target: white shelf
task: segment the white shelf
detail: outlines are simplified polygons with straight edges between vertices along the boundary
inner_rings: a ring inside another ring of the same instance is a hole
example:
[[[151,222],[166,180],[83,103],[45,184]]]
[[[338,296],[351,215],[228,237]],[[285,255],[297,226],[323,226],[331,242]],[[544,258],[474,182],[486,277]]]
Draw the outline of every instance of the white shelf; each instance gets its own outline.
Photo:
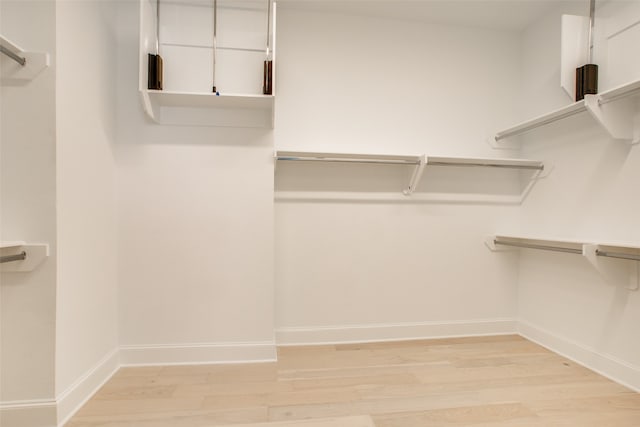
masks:
[[[20,47],[5,37],[4,38],[1,34],[0,37],[0,44],[13,53],[17,55],[21,55],[26,51]]]
[[[148,54],[155,51],[157,33],[155,10],[149,0],[140,0],[139,67],[139,81],[138,86],[144,110],[155,123],[166,125],[196,126],[246,127],[251,128],[273,128],[275,99],[274,95],[263,95],[261,87],[255,87],[262,80],[262,63],[255,67],[255,73],[248,74],[236,68],[225,68],[223,73],[218,72],[218,77],[230,79],[233,84],[228,85],[218,81],[218,87],[236,87],[239,92],[246,91],[250,94],[222,92],[218,95],[208,92],[206,87],[213,84],[211,74],[203,71],[203,55],[210,55],[209,49],[213,49],[213,45],[207,45],[211,28],[202,27],[202,22],[191,30],[195,39],[168,39],[160,40],[161,45],[167,47],[197,47],[202,54],[186,58],[170,56],[168,51],[164,58],[165,74],[164,87],[173,90],[148,90]],[[225,17],[226,30],[240,36],[240,41],[225,41],[248,47],[217,47],[221,50],[229,49],[242,52],[266,54],[266,43],[263,49],[256,49],[254,29],[245,28],[247,23],[239,18]],[[272,94],[276,94],[276,32],[276,7],[275,2],[271,10],[270,33],[264,35],[271,40],[270,50],[273,67]],[[165,14],[166,22],[160,17],[161,27],[171,33],[180,34],[185,21],[174,18],[187,10],[180,9],[177,14]],[[231,62],[229,67],[241,67],[237,63]],[[181,7],[178,3],[169,7]],[[264,20],[268,16],[265,7]],[[192,8],[188,8],[189,13],[194,13]],[[206,3],[210,9],[214,4]],[[198,93],[188,92],[194,91],[205,90]],[[217,67],[224,65],[219,61]],[[267,6],[266,2],[259,5]]]
[[[486,243],[490,249],[496,251],[500,248],[509,247],[544,250],[551,251],[578,254],[582,255],[584,243],[576,241],[564,240],[552,240],[548,239],[497,235],[489,238]]]
[[[4,241],[0,242],[0,249],[11,248],[17,247],[25,245],[25,242],[23,241]]]
[[[568,240],[558,240],[512,236],[496,235],[488,238],[485,243],[492,251],[498,251],[510,248],[516,248],[533,249],[583,255],[605,279],[613,283],[623,283],[631,290],[638,290],[640,286],[640,246],[630,245],[592,243]],[[632,266],[633,262],[637,262],[638,268]]]
[[[0,248],[0,257],[9,257],[21,255],[25,258],[18,260],[0,263],[0,272],[6,273],[13,272],[28,272],[33,270],[45,260],[49,255],[49,244],[44,244],[26,243],[22,241],[16,241],[12,242],[2,242]]]
[[[593,246],[597,256],[623,259],[635,261],[640,261],[640,246],[625,245],[606,243],[598,243],[569,240],[562,240],[535,238],[516,236],[511,236],[497,235],[490,237],[489,246],[492,250],[496,250],[500,246],[508,246],[535,249],[584,254],[585,245]]]
[[[151,99],[159,105],[165,107],[185,107],[208,108],[250,109],[259,109],[270,110],[273,106],[275,98],[271,95],[225,94],[218,95],[211,93],[191,93],[148,90]]]
[[[544,170],[544,163],[540,161],[521,159],[507,159],[485,158],[444,157],[426,156],[426,166],[450,166],[483,167],[489,167],[514,169]]]
[[[494,142],[499,142],[504,139],[532,131],[540,127],[572,116],[587,111],[591,114],[598,124],[602,126],[612,138],[623,140],[636,144],[640,138],[640,130],[634,127],[634,117],[637,107],[632,99],[640,94],[640,81],[634,81],[595,95],[585,95],[585,99],[545,114],[523,122],[498,132],[494,135]]]
[[[521,159],[485,158],[449,157],[418,155],[398,155],[376,154],[333,153],[321,152],[282,151],[276,151],[276,159],[284,161],[312,161],[358,163],[402,164],[413,165],[419,165],[422,160],[428,166],[457,166],[494,167],[520,169],[535,169],[540,170],[544,169],[544,163],[540,161]]]
[[[285,161],[306,161],[329,162],[360,163],[395,164],[417,165],[420,164],[421,156],[401,155],[367,154],[337,153],[315,152],[285,151],[276,151],[276,160]]]
[[[636,261],[640,261],[640,247],[632,246],[626,246],[606,244],[597,244],[595,250],[595,256],[606,257]]]
[[[273,127],[273,111],[276,98],[272,95],[231,94],[195,93],[148,90],[142,90],[141,93],[144,107],[148,115],[156,122],[162,124],[209,126],[252,127]]]
[[[402,192],[407,197],[415,192],[426,167],[431,166],[466,167],[485,167],[526,170],[533,170],[537,172],[532,176],[529,186],[525,189],[523,197],[528,193],[535,180],[539,178],[544,169],[544,162],[522,159],[449,157],[418,155],[359,154],[347,153],[310,152],[294,151],[276,151],[275,160],[282,161],[323,162],[344,163],[360,163],[371,164],[404,165],[415,166],[408,187]]]
[[[585,101],[580,101],[569,105],[518,124],[500,131],[495,134],[495,140],[499,141],[506,138],[528,132],[540,127],[563,119],[580,113],[586,111]]]
[[[2,83],[7,84],[22,84],[26,81],[32,80],[51,64],[48,53],[34,52],[27,51],[0,34],[0,45],[21,59],[25,60],[24,66],[15,60],[4,54],[0,54],[0,74],[2,77]]]
[[[630,96],[634,96],[640,94],[640,80],[622,85],[599,94],[600,103],[602,104],[617,100],[626,97]]]

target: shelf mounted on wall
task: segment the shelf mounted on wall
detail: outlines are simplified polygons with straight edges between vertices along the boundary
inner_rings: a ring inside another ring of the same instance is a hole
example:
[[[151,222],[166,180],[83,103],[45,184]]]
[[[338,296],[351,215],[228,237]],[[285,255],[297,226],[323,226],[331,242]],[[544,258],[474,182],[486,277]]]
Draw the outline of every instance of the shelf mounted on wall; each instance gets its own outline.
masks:
[[[410,196],[415,193],[427,167],[475,167],[504,169],[525,170],[534,172],[529,182],[521,197],[524,198],[538,178],[542,177],[544,172],[550,171],[541,161],[521,159],[501,159],[432,156],[422,155],[394,155],[339,153],[284,151],[275,151],[275,161],[324,162],[341,163],[379,164],[384,165],[405,165],[413,168],[407,187],[402,190],[403,196]]]
[[[627,245],[597,244],[577,241],[546,239],[512,236],[495,235],[488,237],[485,243],[489,249],[496,252],[515,249],[529,249],[583,255],[605,280],[610,283],[624,283],[629,290],[638,290],[640,286],[640,247]]]
[[[634,81],[595,95],[585,95],[584,99],[553,111],[515,125],[497,132],[489,141],[493,148],[510,148],[508,141],[512,138],[584,112],[588,112],[603,129],[614,139],[624,141],[631,144],[640,144],[640,124],[636,118],[640,110],[638,103],[640,96],[640,81]]]
[[[45,53],[27,51],[0,34],[0,74],[2,77],[2,83],[10,85],[20,85],[32,80],[45,69],[50,65],[49,55]]]
[[[275,115],[275,59],[276,4],[271,0],[266,11],[268,23],[267,30],[271,34],[267,36],[268,53],[271,63],[271,77],[270,94],[264,95],[262,86],[256,93],[231,93],[223,91],[219,86],[217,69],[220,64],[214,63],[212,77],[215,90],[211,92],[212,86],[205,92],[172,90],[168,79],[164,79],[163,90],[148,89],[148,52],[153,51],[159,35],[153,22],[158,19],[149,0],[140,0],[140,22],[139,91],[144,112],[153,122],[163,125],[227,127],[273,128]],[[219,46],[216,33],[213,46],[191,46],[201,48],[206,47],[215,50],[232,50],[238,52],[265,52],[265,49],[256,50],[251,48]],[[169,63],[168,53],[164,51],[165,60]],[[171,43],[166,44],[163,39],[163,46],[171,46]],[[214,21],[214,28],[218,25]]]
[[[11,272],[28,272],[33,270],[39,266],[49,255],[49,244],[39,244],[27,243],[23,241],[14,241],[12,242],[0,242],[0,272],[6,273]]]

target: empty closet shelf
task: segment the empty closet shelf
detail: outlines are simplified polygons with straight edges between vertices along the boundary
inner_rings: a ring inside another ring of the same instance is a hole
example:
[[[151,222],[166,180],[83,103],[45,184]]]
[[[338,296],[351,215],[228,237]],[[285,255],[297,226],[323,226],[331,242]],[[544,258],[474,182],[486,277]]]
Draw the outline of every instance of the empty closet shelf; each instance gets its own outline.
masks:
[[[597,245],[595,249],[595,256],[614,258],[635,261],[640,261],[640,247],[624,246]]]
[[[30,52],[22,48],[15,43],[0,34],[0,53],[2,57],[0,74],[3,82],[10,82],[15,81],[22,82],[33,79],[41,72],[49,66],[49,55],[46,53]]]
[[[39,265],[49,256],[49,245],[40,243],[28,243],[21,241],[15,241],[11,242],[0,242],[0,271],[4,273],[9,272],[26,272],[34,270]]]
[[[494,136],[494,142],[498,142],[504,139],[526,133],[546,125],[556,122],[583,112],[588,111],[595,121],[614,139],[625,140],[635,143],[636,125],[633,119],[638,108],[635,102],[627,102],[628,99],[640,96],[640,81],[633,81],[595,95],[585,95],[584,100],[579,101],[497,132]]]
[[[22,66],[26,66],[26,59],[22,56],[23,50],[13,43],[4,37],[0,36],[0,52],[10,58],[17,63]]]
[[[359,154],[337,153],[303,152],[289,151],[276,151],[276,160],[283,161],[296,161],[319,162],[350,163],[390,164],[412,165],[416,165],[420,164],[421,160],[420,156],[387,155],[375,154]]]
[[[425,181],[422,176],[428,176],[430,184],[438,182],[444,185],[435,190],[431,185],[431,192],[424,192],[419,195],[427,200],[434,200],[432,196],[437,193],[441,199],[451,201],[455,199],[455,194],[464,194],[466,200],[477,202],[482,199],[474,196],[473,191],[478,191],[474,186],[478,181],[469,181],[470,194],[461,189],[451,185],[452,182],[460,183],[459,176],[464,176],[468,179],[471,173],[456,170],[456,168],[467,168],[472,167],[494,169],[508,169],[516,171],[529,172],[529,181],[524,191],[516,191],[517,195],[514,200],[519,204],[529,191],[532,185],[545,169],[544,162],[536,160],[500,158],[448,157],[441,156],[382,154],[291,151],[275,151],[275,158],[277,162],[297,163],[313,162],[318,163],[389,165],[410,166],[409,184],[401,191],[406,196],[413,195],[421,181]],[[452,171],[444,175],[440,172],[426,173],[428,167],[451,167]],[[494,175],[486,182],[499,182],[503,185],[511,180],[503,178],[508,175],[498,177]],[[393,179],[397,178],[387,170],[379,176],[388,176]],[[346,176],[357,182],[358,178],[354,174]],[[333,176],[338,172],[335,168],[329,172]],[[386,183],[379,186],[381,190],[388,187]],[[521,179],[516,175],[511,175],[511,179]],[[352,172],[365,172],[354,168]],[[370,188],[365,193],[376,192]],[[341,168],[340,174],[349,169]],[[445,177],[443,181],[436,181]],[[453,189],[453,193],[446,193]],[[345,183],[344,188],[349,187]],[[315,173],[319,176],[317,169]]]
[[[477,167],[487,167],[513,169],[538,170],[544,170],[544,163],[540,161],[519,159],[500,159],[478,158],[444,157],[426,156],[426,166],[444,166]]]
[[[0,264],[8,263],[10,262],[21,261],[26,259],[27,255],[25,251],[21,251],[20,253],[12,255],[0,255]]]
[[[519,248],[532,249],[579,254],[583,254],[583,243],[579,242],[541,239],[536,239],[520,237],[500,236],[493,236],[488,245],[494,250],[501,246],[507,246]]]

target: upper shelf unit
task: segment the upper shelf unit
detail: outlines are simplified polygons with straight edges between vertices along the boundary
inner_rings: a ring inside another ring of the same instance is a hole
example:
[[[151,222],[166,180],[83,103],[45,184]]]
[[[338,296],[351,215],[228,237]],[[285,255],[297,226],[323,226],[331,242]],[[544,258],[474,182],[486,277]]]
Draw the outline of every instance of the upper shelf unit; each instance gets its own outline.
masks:
[[[49,55],[47,53],[33,52],[29,52],[19,46],[8,39],[0,35],[0,51],[1,55],[0,63],[1,67],[0,74],[2,77],[2,82],[8,84],[15,83],[19,84],[31,80],[50,65]]]
[[[275,88],[275,2],[257,2],[253,0],[219,0],[215,2],[202,2],[186,3],[161,0],[140,0],[139,89],[144,110],[151,119],[159,124],[178,125],[272,128],[274,120]],[[154,90],[148,84],[149,53],[161,55],[163,65],[162,90]],[[271,65],[271,84],[270,95],[263,81],[268,59]],[[189,31],[185,31],[185,22],[189,23]]]
[[[529,132],[546,125],[586,111],[590,113],[593,117],[607,132],[612,138],[627,141],[631,143],[640,143],[640,131],[634,123],[634,117],[638,110],[636,101],[640,94],[640,81],[635,81],[595,95],[585,95],[585,99],[497,132],[494,137],[494,142],[499,143],[508,138]]]
[[[415,192],[426,167],[431,166],[472,167],[482,167],[525,170],[529,170],[534,172],[531,184],[545,170],[544,162],[534,160],[516,159],[499,159],[431,156],[423,155],[392,155],[370,154],[328,153],[287,151],[276,151],[275,156],[276,160],[283,161],[322,162],[403,165],[413,166],[414,169],[407,187],[402,193],[407,197]]]

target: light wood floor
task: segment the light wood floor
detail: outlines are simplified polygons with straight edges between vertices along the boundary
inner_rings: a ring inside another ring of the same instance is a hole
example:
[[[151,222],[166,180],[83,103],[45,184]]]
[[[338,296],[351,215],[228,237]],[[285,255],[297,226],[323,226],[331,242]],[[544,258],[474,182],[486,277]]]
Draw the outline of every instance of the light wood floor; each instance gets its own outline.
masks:
[[[80,410],[66,426],[139,427],[193,427],[371,414],[376,427],[436,427],[443,426],[506,427],[636,427],[640,426],[640,395],[518,336],[489,337],[415,341],[407,342],[279,348],[277,363],[123,368]]]

